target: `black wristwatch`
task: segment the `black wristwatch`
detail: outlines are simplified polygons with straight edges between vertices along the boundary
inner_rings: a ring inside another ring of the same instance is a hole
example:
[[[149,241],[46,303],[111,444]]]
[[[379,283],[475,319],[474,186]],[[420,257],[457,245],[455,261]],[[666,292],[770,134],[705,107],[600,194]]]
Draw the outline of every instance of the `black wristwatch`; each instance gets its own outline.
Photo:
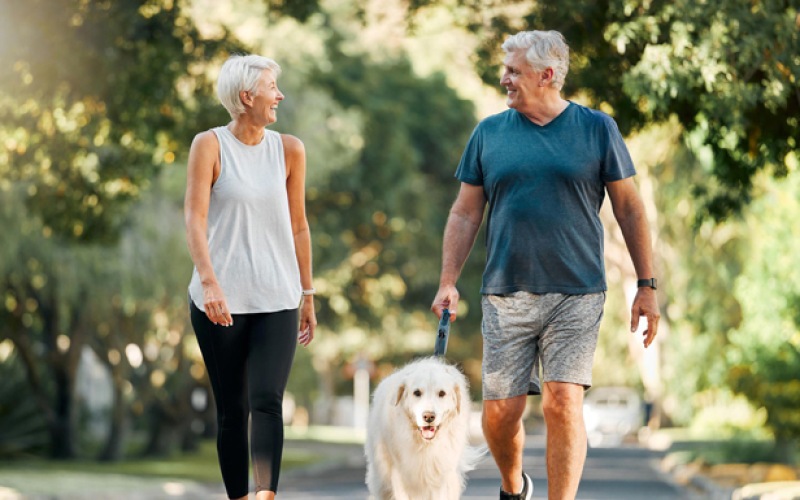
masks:
[[[654,278],[650,278],[648,279],[639,279],[637,282],[637,287],[649,287],[655,290],[657,289],[657,280]]]

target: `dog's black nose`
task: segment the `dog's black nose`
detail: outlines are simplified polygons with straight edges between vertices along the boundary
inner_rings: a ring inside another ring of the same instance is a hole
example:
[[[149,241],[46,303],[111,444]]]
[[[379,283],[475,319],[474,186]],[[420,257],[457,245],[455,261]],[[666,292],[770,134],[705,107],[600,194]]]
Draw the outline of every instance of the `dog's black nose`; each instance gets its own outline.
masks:
[[[423,415],[423,420],[427,423],[432,423],[435,419],[435,413],[431,412],[424,412]]]

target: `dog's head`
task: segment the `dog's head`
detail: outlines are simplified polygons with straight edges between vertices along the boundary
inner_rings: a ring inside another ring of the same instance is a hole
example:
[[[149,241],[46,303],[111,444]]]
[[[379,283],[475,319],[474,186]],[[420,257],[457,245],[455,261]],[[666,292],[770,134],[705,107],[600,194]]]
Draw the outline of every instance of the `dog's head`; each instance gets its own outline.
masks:
[[[469,396],[466,391],[466,378],[454,367],[435,360],[424,360],[407,367],[397,392],[395,406],[401,406],[411,422],[419,431],[421,438],[428,443],[435,438],[440,427],[462,412],[462,404],[469,404],[461,401]]]

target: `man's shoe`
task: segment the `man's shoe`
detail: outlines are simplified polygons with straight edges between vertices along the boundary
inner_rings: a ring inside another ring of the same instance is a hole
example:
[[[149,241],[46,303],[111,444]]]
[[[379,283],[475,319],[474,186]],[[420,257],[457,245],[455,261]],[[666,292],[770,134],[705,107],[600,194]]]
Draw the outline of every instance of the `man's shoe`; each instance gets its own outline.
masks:
[[[522,473],[523,479],[523,485],[522,490],[519,494],[514,494],[508,493],[500,489],[500,500],[532,500],[533,489],[534,489],[532,481],[529,475],[524,472]]]

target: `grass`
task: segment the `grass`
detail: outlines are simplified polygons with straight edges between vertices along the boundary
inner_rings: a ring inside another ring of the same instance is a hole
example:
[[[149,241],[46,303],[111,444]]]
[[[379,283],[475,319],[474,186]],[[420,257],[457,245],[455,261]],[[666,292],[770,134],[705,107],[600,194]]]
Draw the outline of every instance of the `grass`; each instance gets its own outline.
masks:
[[[163,498],[182,495],[189,498],[225,498],[218,464],[215,441],[203,441],[197,451],[162,459],[131,459],[108,463],[82,459],[78,460],[58,461],[39,458],[30,458],[0,461],[0,498],[18,499],[23,498],[128,498],[132,492],[139,498]],[[349,447],[359,445],[360,437],[349,430],[322,427],[287,432],[283,455],[283,472],[343,457]]]
[[[40,458],[18,459],[11,461],[0,461],[0,485],[5,475],[28,471],[44,475],[76,473],[98,475],[115,475],[187,480],[203,483],[217,483],[221,481],[217,458],[215,441],[204,441],[196,452],[160,459],[130,459],[117,462],[100,462],[92,460],[81,460],[57,461]],[[292,439],[287,439],[283,457],[283,470],[289,470],[318,463],[328,458],[312,451],[293,445]],[[338,434],[334,431],[328,431],[329,437],[340,442],[347,442],[344,434]],[[326,435],[326,430],[311,432],[305,439],[318,438]]]
[[[691,432],[685,429],[670,429],[658,431],[660,435],[667,437],[670,443],[668,452],[677,463],[687,463],[699,460],[708,465],[731,463],[780,462],[773,440],[765,437],[748,435],[728,435],[700,434]]]
[[[285,437],[288,443],[294,440],[309,440],[340,444],[354,444],[363,445],[366,437],[366,430],[346,427],[324,426],[311,426],[303,428],[286,427],[285,432]]]

